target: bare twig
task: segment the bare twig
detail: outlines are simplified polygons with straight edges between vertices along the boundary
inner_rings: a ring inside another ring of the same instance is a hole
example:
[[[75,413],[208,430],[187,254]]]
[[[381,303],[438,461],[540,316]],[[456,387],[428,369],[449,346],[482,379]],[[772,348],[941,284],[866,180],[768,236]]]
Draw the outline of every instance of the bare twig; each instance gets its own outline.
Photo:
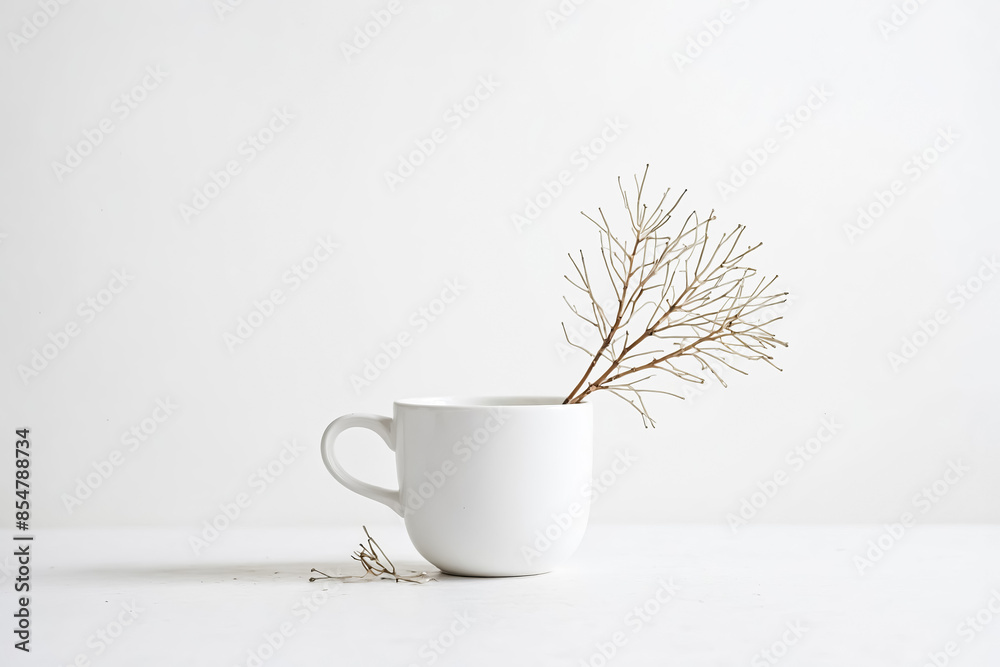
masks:
[[[365,575],[328,575],[313,567],[311,571],[323,576],[317,577],[310,577],[309,581],[313,582],[322,579],[361,579],[370,577],[375,578],[393,578],[396,582],[403,581],[415,583],[425,583],[433,579],[425,572],[406,574],[397,572],[396,567],[377,543],[370,535],[367,528],[362,526],[367,538],[367,545],[359,544],[360,549],[351,554],[351,558],[361,563],[365,571]]]
[[[596,391],[607,390],[629,403],[641,414],[645,425],[655,425],[643,400],[643,393],[678,394],[648,388],[642,384],[662,371],[684,381],[702,383],[710,375],[726,386],[718,371],[723,367],[745,374],[735,363],[737,359],[765,362],[776,367],[769,351],[785,344],[765,328],[780,317],[756,324],[748,318],[755,312],[784,302],[787,293],[769,293],[775,279],[757,279],[755,270],[744,265],[746,258],[762,244],[742,247],[739,243],[745,228],[741,225],[723,234],[710,246],[710,225],[716,218],[713,210],[705,219],[691,212],[672,236],[666,234],[667,224],[687,190],[665,211],[669,189],[652,209],[642,202],[648,164],[641,179],[635,176],[636,197],[632,203],[619,178],[619,190],[630,221],[631,237],[622,239],[615,235],[601,208],[598,219],[582,214],[598,228],[602,261],[616,307],[601,307],[582,252],[570,258],[577,276],[567,280],[586,296],[591,318],[565,298],[573,314],[597,330],[602,339],[594,350],[566,339],[591,357],[591,362],[564,402],[577,403]],[[646,307],[650,313],[644,323],[634,327],[632,318]],[[687,359],[696,364],[687,370],[678,364]]]

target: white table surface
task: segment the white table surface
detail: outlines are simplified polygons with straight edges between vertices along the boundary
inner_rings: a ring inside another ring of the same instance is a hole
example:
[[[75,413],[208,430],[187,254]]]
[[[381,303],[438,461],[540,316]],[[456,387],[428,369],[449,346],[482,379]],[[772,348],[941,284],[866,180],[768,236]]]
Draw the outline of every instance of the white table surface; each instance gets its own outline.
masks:
[[[573,560],[559,571],[529,578],[479,579],[443,576],[428,583],[308,581],[310,568],[359,574],[360,566],[348,557],[364,536],[360,528],[253,530],[230,529],[200,555],[193,555],[184,530],[38,531],[32,544],[32,653],[12,650],[13,636],[5,629],[1,665],[253,666],[258,665],[593,665],[767,665],[922,666],[926,664],[995,667],[1000,664],[1000,612],[1000,594],[1000,526],[918,526],[908,529],[880,560],[860,574],[854,561],[883,530],[880,526],[786,527],[749,525],[735,535],[724,526],[593,526]],[[431,569],[409,545],[401,524],[368,527],[399,568]],[[0,559],[5,627],[9,627],[14,605],[11,559]],[[266,636],[280,647],[269,652]],[[780,658],[761,654],[770,647]]]

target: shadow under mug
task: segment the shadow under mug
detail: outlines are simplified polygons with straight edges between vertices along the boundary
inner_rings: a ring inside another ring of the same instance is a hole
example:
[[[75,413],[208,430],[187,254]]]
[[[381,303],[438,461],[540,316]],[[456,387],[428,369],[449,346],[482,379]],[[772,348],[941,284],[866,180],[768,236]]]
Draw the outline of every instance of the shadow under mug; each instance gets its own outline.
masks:
[[[346,488],[384,504],[403,517],[409,537],[420,554],[445,573],[468,576],[512,576],[545,573],[562,564],[573,554],[583,537],[588,522],[593,461],[593,419],[591,403],[566,405],[558,397],[439,397],[394,401],[392,418],[369,414],[350,413],[333,421],[322,435],[321,454],[328,471]],[[399,490],[392,490],[365,483],[348,474],[335,457],[335,442],[343,431],[356,427],[373,430],[395,454]]]

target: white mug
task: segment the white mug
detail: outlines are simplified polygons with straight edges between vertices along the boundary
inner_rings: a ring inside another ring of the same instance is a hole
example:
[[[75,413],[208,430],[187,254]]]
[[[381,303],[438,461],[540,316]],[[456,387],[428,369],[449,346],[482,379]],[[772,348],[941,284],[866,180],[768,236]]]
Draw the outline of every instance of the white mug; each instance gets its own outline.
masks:
[[[590,403],[565,404],[557,397],[441,397],[394,401],[393,418],[367,414],[348,414],[333,421],[322,435],[321,455],[329,472],[348,489],[384,504],[403,517],[410,540],[422,556],[445,573],[469,576],[511,576],[544,573],[562,564],[573,554],[583,537],[589,515],[591,477],[593,464],[593,417]],[[368,428],[378,434],[395,454],[399,490],[390,490],[363,482],[347,473],[334,456],[336,436],[352,427]]]

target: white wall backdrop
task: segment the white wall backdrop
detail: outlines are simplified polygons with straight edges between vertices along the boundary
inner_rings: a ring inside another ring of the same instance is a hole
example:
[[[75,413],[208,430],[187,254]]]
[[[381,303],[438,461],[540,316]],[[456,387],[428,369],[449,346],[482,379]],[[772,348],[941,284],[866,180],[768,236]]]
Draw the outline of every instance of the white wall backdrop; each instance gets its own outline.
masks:
[[[12,450],[15,427],[32,429],[34,526],[171,525],[199,527],[243,492],[251,500],[237,521],[242,525],[347,524],[393,520],[389,510],[340,488],[319,462],[318,439],[329,420],[347,412],[391,413],[393,398],[446,394],[567,394],[587,359],[561,349],[567,252],[596,248],[597,236],[579,212],[602,208],[622,223],[616,180],[649,168],[650,189],[687,188],[686,208],[717,212],[720,227],[747,224],[746,240],[764,242],[755,263],[792,295],[775,330],[791,346],[776,355],[783,372],[756,366],[725,389],[709,385],[686,400],[653,400],[659,427],[645,431],[637,415],[611,396],[596,396],[597,474],[605,473],[593,518],[609,522],[726,522],[741,512],[750,522],[892,522],[908,511],[923,523],[1000,521],[1000,451],[996,385],[1000,239],[995,208],[1000,7],[984,1],[771,2],[363,2],[227,0],[193,2],[9,0],[0,11],[3,151],[0,247],[3,436]],[[392,454],[372,434],[345,435],[345,462],[360,478],[393,484]],[[363,386],[351,382],[403,333],[410,342]],[[13,494],[13,467],[5,464],[0,490]]]

